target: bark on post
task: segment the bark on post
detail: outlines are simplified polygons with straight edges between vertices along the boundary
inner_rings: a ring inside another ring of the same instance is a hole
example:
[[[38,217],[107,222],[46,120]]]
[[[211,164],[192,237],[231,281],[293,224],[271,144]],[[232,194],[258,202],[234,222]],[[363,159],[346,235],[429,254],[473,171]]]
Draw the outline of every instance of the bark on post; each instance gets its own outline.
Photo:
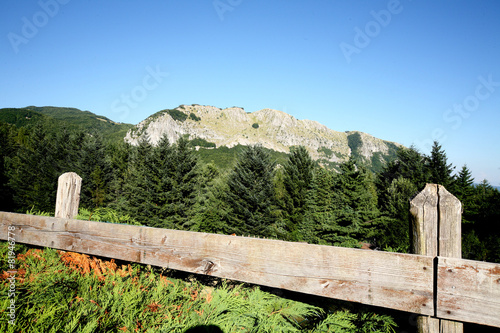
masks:
[[[79,202],[80,198],[80,193],[82,181],[82,178],[73,172],[69,172],[61,175],[58,180],[58,187],[56,201],[56,206],[55,217],[63,218],[72,219],[78,215]]]
[[[427,184],[425,188],[414,198],[410,201],[410,210],[412,217],[412,253],[417,254],[426,255],[435,257],[440,256],[461,258],[461,204],[459,200],[446,190],[443,186],[435,184]],[[423,316],[417,318],[418,333],[438,333],[442,332],[463,333],[463,323]],[[434,304],[434,311],[436,311],[437,299],[437,285],[435,285],[434,292],[435,301]]]

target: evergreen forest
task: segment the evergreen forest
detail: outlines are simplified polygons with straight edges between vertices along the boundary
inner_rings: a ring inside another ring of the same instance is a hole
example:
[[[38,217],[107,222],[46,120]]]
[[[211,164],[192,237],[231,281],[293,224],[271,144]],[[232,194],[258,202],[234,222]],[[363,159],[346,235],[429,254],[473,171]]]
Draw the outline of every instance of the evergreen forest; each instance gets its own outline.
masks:
[[[448,161],[444,150],[436,141],[429,156],[412,147],[399,149],[396,158],[375,172],[354,157],[334,169],[327,168],[312,160],[304,146],[293,147],[289,155],[281,156],[259,146],[239,146],[233,164],[227,150],[225,166],[200,158],[189,139],[181,139],[173,144],[165,137],[154,147],[146,139],[133,146],[95,129],[91,131],[67,126],[43,119],[29,125],[0,122],[0,211],[54,215],[57,179],[63,172],[77,172],[83,180],[78,219],[204,232],[258,237],[356,248],[368,244],[373,249],[397,252],[410,252],[410,225],[409,200],[429,183],[443,184],[463,204],[462,243],[464,258],[500,263],[500,192],[484,179],[477,185],[466,165],[457,171]],[[136,331],[141,332],[165,331],[180,332],[200,324],[222,326],[226,331],[265,332],[275,331],[290,332],[395,332],[394,328],[409,320],[355,304],[351,305],[330,300],[282,298],[254,287],[222,282],[215,289],[191,279],[184,281],[175,274],[143,266],[111,261],[52,249],[41,250],[18,244],[16,250],[19,265],[17,285],[18,322],[26,332],[37,332],[51,326],[54,332]],[[0,250],[4,258],[8,250],[7,243],[1,242]],[[14,327],[3,323],[2,330],[15,332]],[[1,278],[4,282],[8,273],[2,272]],[[6,281],[1,288],[9,288]],[[0,269],[6,271],[5,262]]]
[[[304,147],[293,147],[289,155],[279,161],[270,151],[260,146],[240,147],[235,162],[225,167],[201,160],[186,138],[173,143],[164,138],[154,147],[145,139],[136,146],[129,145],[120,140],[113,140],[98,130],[90,131],[58,126],[49,121],[41,121],[25,127],[0,122],[0,210],[16,212],[37,211],[54,212],[58,177],[65,172],[77,172],[83,180],[79,212],[87,216],[113,214],[124,222],[163,228],[260,237],[348,247],[361,247],[361,243],[369,243],[375,249],[408,253],[410,247],[409,224],[409,200],[428,183],[442,184],[463,203],[462,240],[464,258],[500,263],[500,192],[485,180],[476,183],[466,165],[457,170],[447,160],[446,152],[436,141],[429,155],[424,155],[413,147],[399,149],[395,158],[375,173],[353,157],[335,169],[328,169],[313,161]]]

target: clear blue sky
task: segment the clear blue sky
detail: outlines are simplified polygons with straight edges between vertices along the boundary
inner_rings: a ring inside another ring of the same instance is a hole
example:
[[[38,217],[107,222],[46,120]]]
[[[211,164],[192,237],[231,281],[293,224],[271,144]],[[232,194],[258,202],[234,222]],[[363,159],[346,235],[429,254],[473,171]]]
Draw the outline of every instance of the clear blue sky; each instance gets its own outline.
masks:
[[[500,185],[500,1],[433,1],[261,0],[106,1],[50,0],[33,1],[3,0],[0,4],[0,107],[51,106],[74,107],[106,116],[113,120],[136,124],[158,110],[192,103],[222,107],[240,106],[251,112],[267,107],[282,110],[300,119],[316,120],[337,131],[357,130],[409,146],[414,143],[423,153],[430,153],[428,142],[438,139],[458,171],[466,162],[477,182],[487,178],[492,185]]]

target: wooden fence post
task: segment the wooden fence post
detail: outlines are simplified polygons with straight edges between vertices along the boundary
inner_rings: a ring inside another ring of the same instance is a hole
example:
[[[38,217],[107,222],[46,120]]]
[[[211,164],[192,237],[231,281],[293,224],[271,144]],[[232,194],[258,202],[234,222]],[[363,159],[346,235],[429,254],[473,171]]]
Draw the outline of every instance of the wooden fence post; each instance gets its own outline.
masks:
[[[58,187],[56,200],[56,204],[55,217],[72,219],[78,215],[78,211],[82,178],[73,172],[69,172],[61,175],[58,179]]]
[[[456,258],[461,258],[461,204],[459,200],[446,190],[443,186],[435,184],[427,184],[423,191],[422,191],[410,201],[410,210],[412,217],[412,227],[411,231],[412,243],[412,253],[436,257],[441,256]],[[418,333],[463,333],[463,324],[459,322],[438,319],[426,316],[421,316],[417,318]],[[437,281],[434,281],[434,310],[436,314],[437,298]]]

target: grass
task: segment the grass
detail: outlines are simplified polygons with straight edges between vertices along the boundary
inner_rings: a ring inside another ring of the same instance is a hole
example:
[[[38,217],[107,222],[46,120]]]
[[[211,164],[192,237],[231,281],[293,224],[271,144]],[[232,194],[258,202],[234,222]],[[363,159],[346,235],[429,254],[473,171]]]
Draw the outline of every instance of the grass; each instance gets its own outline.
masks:
[[[392,332],[395,325],[390,317],[366,312],[356,312],[342,309],[331,312],[328,308],[276,296],[257,287],[213,278],[209,284],[193,278],[185,279],[175,277],[176,272],[147,266],[93,257],[81,254],[50,249],[29,248],[19,244],[15,249],[17,270],[15,288],[16,316],[15,325],[10,325],[4,320],[0,322],[0,331],[6,332],[184,332],[191,327],[200,326],[219,328],[224,332]],[[6,296],[10,284],[7,264],[3,260],[0,266],[0,292]],[[2,318],[6,318],[9,298],[4,296],[0,300]],[[6,259],[8,249],[7,242],[0,242],[0,255]]]

